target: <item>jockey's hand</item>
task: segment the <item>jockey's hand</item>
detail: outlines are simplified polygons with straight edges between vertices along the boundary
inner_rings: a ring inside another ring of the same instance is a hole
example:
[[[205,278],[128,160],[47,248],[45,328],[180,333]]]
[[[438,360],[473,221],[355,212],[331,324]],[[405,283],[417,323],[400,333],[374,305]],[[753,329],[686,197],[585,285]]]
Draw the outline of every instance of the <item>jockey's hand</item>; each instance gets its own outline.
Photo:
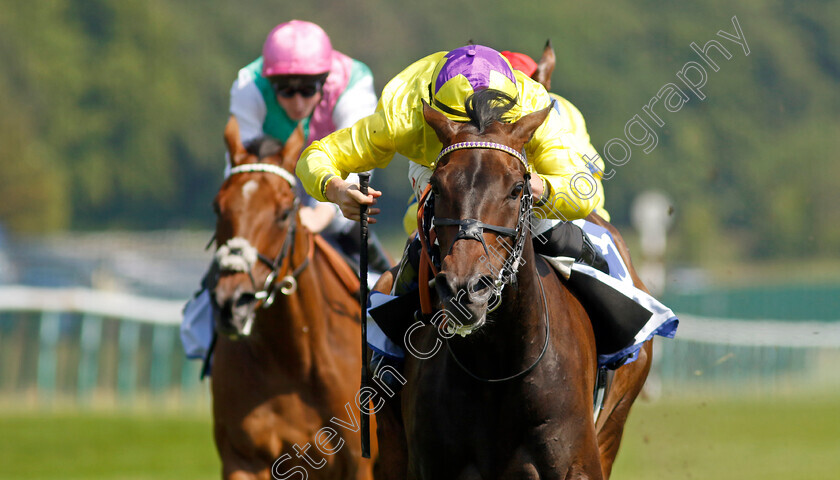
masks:
[[[372,188],[368,188],[368,196],[361,193],[359,185],[355,183],[349,183],[338,177],[334,177],[327,185],[325,193],[327,199],[333,203],[337,204],[346,218],[356,221],[360,221],[360,206],[364,204],[371,206],[376,204],[376,198],[381,196],[381,192]],[[380,213],[380,209],[371,207],[368,210],[369,217],[368,224],[376,223],[376,219],[372,216]]]
[[[532,194],[535,200],[539,199],[543,196],[544,192],[544,185],[542,177],[536,174],[532,174],[530,178],[530,183]]]

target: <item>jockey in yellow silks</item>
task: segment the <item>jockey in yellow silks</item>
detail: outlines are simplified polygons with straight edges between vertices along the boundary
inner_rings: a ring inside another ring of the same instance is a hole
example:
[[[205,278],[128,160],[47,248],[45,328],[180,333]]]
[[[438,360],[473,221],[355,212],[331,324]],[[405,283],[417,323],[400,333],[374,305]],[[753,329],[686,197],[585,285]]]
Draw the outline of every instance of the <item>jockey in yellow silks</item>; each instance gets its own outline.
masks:
[[[340,130],[314,143],[302,153],[296,172],[308,193],[319,200],[337,203],[348,218],[358,218],[358,203],[372,204],[379,193],[373,189],[367,198],[343,180],[349,173],[387,167],[396,152],[402,154],[415,164],[432,170],[442,146],[435,133],[425,122],[422,112],[422,99],[454,121],[468,121],[464,109],[465,99],[477,89],[486,88],[497,89],[517,99],[517,104],[509,113],[508,121],[513,121],[551,105],[551,98],[543,86],[511,67],[507,59],[494,50],[478,45],[472,45],[448,52],[438,52],[415,62],[390,81],[384,88],[375,112],[347,129]],[[570,220],[583,218],[603,203],[603,194],[580,152],[573,148],[578,142],[556,111],[552,112],[524,147],[533,171],[532,192],[545,205],[537,212],[547,212],[550,217]],[[416,192],[422,192],[425,185],[421,179],[412,186]],[[374,207],[370,213],[379,213]],[[480,71],[474,75],[470,70]]]
[[[604,169],[603,160],[591,144],[583,116],[575,106],[566,99],[549,91],[549,95],[554,102],[553,106],[562,129],[570,133],[564,137],[564,141],[569,141],[573,150],[581,154],[593,178],[596,190],[599,193],[594,211],[609,222],[610,217],[604,206],[605,199],[603,194],[602,177]],[[416,229],[416,217],[419,198],[433,171],[427,166],[412,162],[409,166],[408,176],[411,185],[415,187],[415,192],[403,219],[403,226],[408,235]]]

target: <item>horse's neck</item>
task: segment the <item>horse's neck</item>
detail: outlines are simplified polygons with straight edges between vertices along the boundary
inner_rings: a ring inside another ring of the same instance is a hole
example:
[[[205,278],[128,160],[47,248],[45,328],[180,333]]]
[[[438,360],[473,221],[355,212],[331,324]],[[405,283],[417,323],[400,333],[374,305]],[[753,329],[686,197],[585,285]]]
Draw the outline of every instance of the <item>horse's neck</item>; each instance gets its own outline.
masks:
[[[544,306],[534,252],[529,239],[523,252],[523,260],[516,274],[516,284],[507,284],[502,293],[501,303],[496,311],[491,314],[485,327],[486,332],[478,333],[478,337],[457,349],[472,357],[485,364],[489,352],[493,352],[498,364],[489,366],[490,370],[510,372],[512,368],[511,360],[518,358],[522,364],[530,364],[541,351],[545,337],[545,320]]]
[[[536,259],[530,239],[527,239],[523,251],[521,264],[516,275],[516,284],[507,285],[502,294],[502,299],[497,316],[502,319],[499,323],[504,325],[510,332],[507,333],[525,335],[535,332],[540,339],[543,335],[533,329],[543,328],[542,320],[544,308],[538,271],[536,267]]]
[[[290,295],[284,295],[278,289],[272,306],[260,312],[260,316],[255,323],[255,330],[260,348],[265,350],[291,373],[297,372],[306,376],[315,363],[315,358],[319,350],[323,346],[327,332],[327,313],[322,300],[323,290],[318,278],[319,270],[318,265],[319,257],[315,255],[297,277],[297,289]],[[309,233],[300,228],[297,229],[291,265],[287,274],[291,274],[293,270],[306,261],[310,248]]]

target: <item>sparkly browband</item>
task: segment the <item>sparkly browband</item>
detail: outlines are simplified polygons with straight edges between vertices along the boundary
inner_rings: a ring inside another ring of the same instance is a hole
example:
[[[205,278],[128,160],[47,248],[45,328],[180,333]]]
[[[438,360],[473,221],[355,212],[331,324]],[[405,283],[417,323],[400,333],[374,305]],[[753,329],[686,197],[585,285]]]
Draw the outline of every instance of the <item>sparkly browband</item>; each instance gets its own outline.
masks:
[[[484,149],[493,149],[503,151],[520,160],[523,165],[528,169],[528,162],[524,155],[510,147],[502,144],[491,142],[463,142],[453,144],[444,148],[437,157],[435,163],[439,162],[442,157],[456,150],[465,149],[481,148]]]
[[[296,177],[290,172],[283,168],[273,164],[261,163],[255,163],[253,164],[245,164],[235,167],[230,170],[230,175],[241,173],[257,172],[272,173],[280,176],[286,180],[292,187],[296,187]]]

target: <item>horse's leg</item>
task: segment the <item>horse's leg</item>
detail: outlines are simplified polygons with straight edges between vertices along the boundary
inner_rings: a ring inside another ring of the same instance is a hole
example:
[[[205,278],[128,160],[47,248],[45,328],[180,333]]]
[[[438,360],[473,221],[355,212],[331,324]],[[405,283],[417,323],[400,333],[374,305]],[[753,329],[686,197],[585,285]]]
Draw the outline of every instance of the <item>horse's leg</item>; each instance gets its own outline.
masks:
[[[401,411],[401,392],[395,392],[394,396],[389,396],[386,400],[385,406],[376,413],[376,432],[379,448],[379,455],[374,466],[374,479],[379,480],[402,480],[406,479],[407,463],[407,446],[405,436],[405,431]],[[395,267],[381,276],[374,287],[374,290],[387,293],[391,290],[398,267]]]
[[[229,443],[225,443],[218,446],[219,452],[222,462],[222,480],[260,480],[271,478],[267,468],[262,474],[254,471],[251,467],[250,462],[240,456]]]
[[[645,343],[636,362],[620,367],[616,372],[607,397],[604,402],[604,408],[599,417],[596,427],[604,477],[609,478],[614,461],[618,452],[626,421],[633,403],[641,391],[648,374],[652,357],[652,341]]]
[[[242,451],[238,450],[235,444],[227,435],[224,428],[217,424],[214,429],[214,433],[216,440],[218,453],[222,462],[222,480],[272,480],[271,469],[272,462],[264,458],[260,459],[255,452],[250,452],[246,455]]]
[[[603,410],[600,415],[596,426],[602,466],[605,478],[609,478],[620,444],[626,420],[633,403],[641,391],[650,369],[652,358],[652,341],[648,341],[642,348],[636,361],[617,369],[603,406]],[[649,292],[639,277],[632,264],[629,251],[620,233],[610,223],[594,213],[587,217],[587,220],[606,228],[612,235],[619,252],[628,268],[636,287],[646,292]]]

